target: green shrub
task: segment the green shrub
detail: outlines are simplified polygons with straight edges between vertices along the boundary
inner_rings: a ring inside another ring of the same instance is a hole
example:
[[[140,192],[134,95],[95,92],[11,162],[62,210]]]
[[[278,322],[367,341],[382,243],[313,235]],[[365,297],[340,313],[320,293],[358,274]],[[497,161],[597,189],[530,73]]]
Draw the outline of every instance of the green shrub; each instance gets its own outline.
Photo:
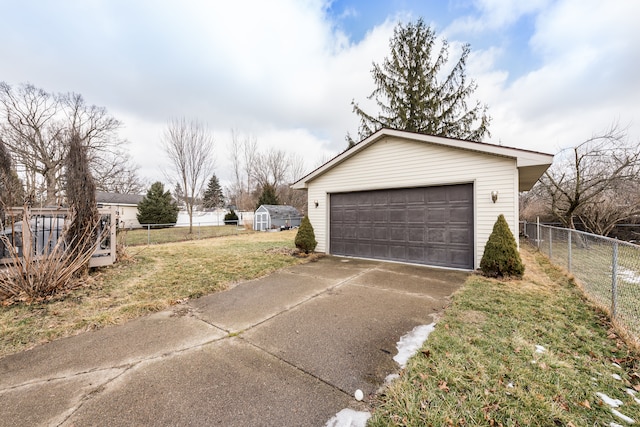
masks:
[[[225,214],[224,219],[225,224],[236,224],[238,220],[238,217],[236,213],[232,208],[229,213]]]
[[[154,182],[151,186],[146,195],[138,204],[138,212],[137,217],[138,221],[141,225],[150,224],[158,225],[153,228],[161,228],[165,226],[174,226],[177,220],[179,209],[170,192],[164,190],[164,185],[160,182]]]
[[[490,277],[507,277],[522,278],[524,271],[524,267],[517,246],[515,239],[503,215],[501,214],[494,225],[493,230],[485,246],[483,256],[481,260],[480,267],[483,275]]]
[[[311,251],[313,251],[317,245],[313,228],[307,215],[302,220],[299,228],[295,238],[295,246],[299,249],[307,254]]]

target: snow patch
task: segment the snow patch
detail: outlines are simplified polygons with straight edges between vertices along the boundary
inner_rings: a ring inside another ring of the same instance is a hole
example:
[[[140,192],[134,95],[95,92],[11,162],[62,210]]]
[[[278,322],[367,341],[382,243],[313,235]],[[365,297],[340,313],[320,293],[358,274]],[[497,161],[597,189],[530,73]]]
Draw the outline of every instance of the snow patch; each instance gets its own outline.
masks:
[[[612,421],[609,425],[609,427],[625,427],[620,424],[613,422]]]
[[[628,283],[633,284],[640,284],[640,274],[633,270],[618,266],[617,269],[617,276],[621,279]]]
[[[546,350],[544,346],[540,345],[535,345],[536,351],[535,349],[535,353],[543,354]]]
[[[612,377],[617,380],[622,380],[621,376],[617,374],[612,374]]]
[[[623,402],[617,399],[610,398],[610,397],[603,393],[597,392],[596,395],[597,396],[606,404],[613,408],[617,408],[623,404]]]
[[[365,427],[368,420],[372,415],[368,412],[360,412],[347,408],[340,411],[325,424],[325,427]]]
[[[409,358],[414,355],[417,351],[424,343],[430,334],[435,328],[435,323],[430,323],[432,324],[416,326],[412,331],[400,338],[401,339],[397,343],[398,354],[392,358],[404,369]]]
[[[621,413],[615,409],[612,408],[611,410],[614,415],[621,419],[629,424],[633,424],[636,422],[633,419]]]
[[[627,394],[628,394],[633,397],[634,401],[639,404],[640,404],[640,398],[639,400],[636,396],[637,391],[629,388],[626,389]]]
[[[386,383],[384,384],[389,384],[400,377],[400,375],[396,373],[392,374],[391,374],[386,377],[385,378],[384,382]]]

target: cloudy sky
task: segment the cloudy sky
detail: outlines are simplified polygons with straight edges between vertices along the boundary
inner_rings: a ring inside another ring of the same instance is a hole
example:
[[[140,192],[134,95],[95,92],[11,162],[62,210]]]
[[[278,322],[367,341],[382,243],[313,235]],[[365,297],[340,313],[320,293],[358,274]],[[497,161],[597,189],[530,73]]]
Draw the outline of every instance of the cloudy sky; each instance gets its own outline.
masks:
[[[640,141],[640,30],[637,23],[640,12],[640,2],[633,0],[378,0],[249,0],[245,1],[187,0],[0,0],[0,80],[13,85],[28,82],[51,92],[80,92],[88,103],[103,106],[124,124],[121,135],[130,141],[130,153],[147,180],[164,179],[161,170],[167,166],[160,142],[166,123],[173,118],[197,119],[208,124],[216,142],[216,172],[223,182],[230,178],[228,152],[231,130],[256,137],[260,148],[275,147],[303,155],[309,168],[345,149],[345,133],[356,134],[358,121],[351,108],[352,98],[364,104],[373,87],[370,71],[374,62],[380,62],[387,55],[389,39],[397,22],[422,18],[451,43],[451,57],[462,43],[471,43],[472,52],[466,72],[479,86],[474,96],[488,105],[492,120],[490,143],[552,153],[578,143],[616,122],[628,127],[630,139]]]

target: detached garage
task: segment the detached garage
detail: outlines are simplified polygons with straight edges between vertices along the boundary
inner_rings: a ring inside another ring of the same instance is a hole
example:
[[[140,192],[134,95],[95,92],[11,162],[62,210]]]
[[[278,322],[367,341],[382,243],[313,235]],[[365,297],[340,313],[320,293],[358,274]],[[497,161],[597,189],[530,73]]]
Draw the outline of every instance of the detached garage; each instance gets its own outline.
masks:
[[[382,129],[293,184],[293,188],[308,190],[308,214],[318,242],[316,250],[338,255],[387,260],[461,269],[476,269],[479,265],[485,243],[499,214],[504,214],[515,236],[518,228],[518,192],[530,189],[552,162],[553,155],[501,146],[386,129]]]

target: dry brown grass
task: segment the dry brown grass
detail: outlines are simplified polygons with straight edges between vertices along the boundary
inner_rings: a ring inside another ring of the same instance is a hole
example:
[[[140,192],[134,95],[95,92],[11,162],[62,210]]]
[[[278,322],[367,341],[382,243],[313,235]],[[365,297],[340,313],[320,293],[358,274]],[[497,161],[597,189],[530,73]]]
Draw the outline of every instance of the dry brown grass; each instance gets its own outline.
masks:
[[[0,356],[26,349],[43,342],[126,321],[149,313],[161,310],[189,299],[226,289],[232,283],[262,276],[286,266],[307,261],[292,255],[295,230],[276,233],[257,233],[143,247],[129,249],[128,260],[93,272],[80,288],[47,301],[29,304],[21,303],[0,308]]]

